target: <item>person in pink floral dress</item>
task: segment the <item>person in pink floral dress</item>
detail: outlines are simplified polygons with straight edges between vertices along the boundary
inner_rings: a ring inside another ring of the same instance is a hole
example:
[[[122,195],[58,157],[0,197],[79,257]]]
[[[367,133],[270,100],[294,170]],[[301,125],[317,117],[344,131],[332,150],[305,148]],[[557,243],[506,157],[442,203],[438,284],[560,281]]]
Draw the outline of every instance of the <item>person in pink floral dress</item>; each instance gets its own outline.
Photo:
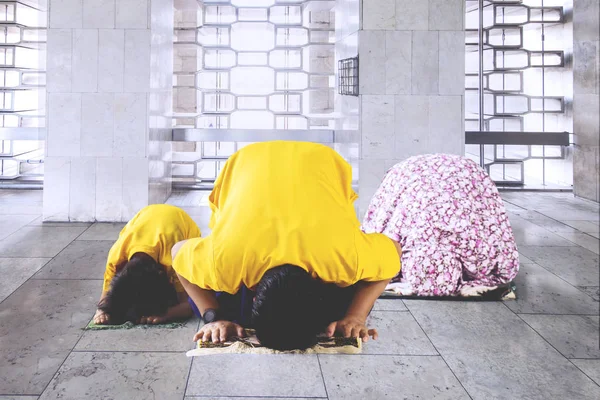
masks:
[[[469,296],[493,289],[514,279],[519,269],[518,253],[512,230],[501,198],[494,183],[484,170],[471,160],[456,155],[435,154],[412,157],[396,165],[389,170],[371,201],[362,224],[362,230],[367,233],[382,233],[402,245],[402,267],[400,272],[388,287],[403,295],[430,296]]]

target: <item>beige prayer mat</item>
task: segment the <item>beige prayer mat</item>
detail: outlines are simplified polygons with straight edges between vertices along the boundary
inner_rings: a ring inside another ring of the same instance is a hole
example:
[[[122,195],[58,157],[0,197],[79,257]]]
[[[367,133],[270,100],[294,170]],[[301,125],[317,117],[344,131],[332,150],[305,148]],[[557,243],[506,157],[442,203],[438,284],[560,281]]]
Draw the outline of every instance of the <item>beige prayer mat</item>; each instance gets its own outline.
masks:
[[[204,342],[198,341],[197,348],[186,353],[188,357],[218,354],[230,354],[234,353],[243,354],[360,354],[362,351],[362,340],[355,338],[350,338],[332,337],[334,338],[321,337],[316,345],[306,350],[279,351],[263,347],[258,341],[253,330],[246,329],[247,338],[236,338],[229,342],[220,343]]]

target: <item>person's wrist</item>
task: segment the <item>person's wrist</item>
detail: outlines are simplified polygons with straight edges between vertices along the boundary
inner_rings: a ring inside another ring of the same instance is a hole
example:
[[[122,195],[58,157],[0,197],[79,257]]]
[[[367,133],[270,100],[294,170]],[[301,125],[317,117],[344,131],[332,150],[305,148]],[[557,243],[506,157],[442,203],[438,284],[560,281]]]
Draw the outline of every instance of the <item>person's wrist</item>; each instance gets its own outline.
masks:
[[[202,318],[206,324],[222,320],[221,316],[218,309],[213,308],[209,308],[204,311]]]
[[[347,319],[351,319],[356,320],[364,324],[366,321],[366,315],[365,317],[362,313],[356,312],[348,312],[345,318]]]

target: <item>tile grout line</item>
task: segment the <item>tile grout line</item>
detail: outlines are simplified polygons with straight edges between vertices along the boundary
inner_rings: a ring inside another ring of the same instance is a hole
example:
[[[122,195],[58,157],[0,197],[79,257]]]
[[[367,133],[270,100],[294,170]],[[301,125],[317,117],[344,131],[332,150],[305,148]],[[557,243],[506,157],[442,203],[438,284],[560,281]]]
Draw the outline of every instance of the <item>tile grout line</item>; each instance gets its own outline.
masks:
[[[75,348],[79,343],[81,338],[77,341],[76,345],[70,353],[131,353],[135,354],[144,353],[169,354],[181,354],[182,352],[186,352],[191,349],[185,350],[105,350],[83,349],[79,350]],[[85,333],[87,332],[84,328],[83,332]]]
[[[51,261],[53,257],[12,257],[0,256],[0,259],[47,259],[50,261]]]
[[[326,383],[325,380],[322,367],[320,360],[319,354],[316,354],[317,361],[319,366],[320,373],[325,392],[326,398],[329,399],[329,396]]]
[[[1,240],[4,241],[6,240],[15,234],[20,231],[24,228],[38,227],[36,225],[32,225],[26,224],[28,225],[25,225],[8,235],[4,238]],[[40,217],[42,217],[41,213],[39,216]]]
[[[459,383],[465,392],[469,397],[472,400],[474,399],[465,387],[462,382],[456,375],[452,368],[449,365],[441,353],[437,348],[431,339],[427,334],[408,306],[407,307],[408,311],[423,333],[427,338],[439,356],[444,362],[455,378]]]
[[[54,279],[37,279],[33,277],[43,268],[51,262],[57,257],[68,247],[72,244],[80,237],[91,228],[92,224],[84,229],[83,231],[63,247],[55,256],[51,257],[49,261],[31,276],[22,284],[24,284],[30,281],[31,280],[56,280]],[[16,291],[16,290],[11,293],[11,295]],[[87,279],[80,279],[83,280],[89,280]],[[74,280],[79,280],[77,279],[71,279]]]
[[[188,371],[186,379],[186,381],[183,393],[183,400],[187,397],[186,394],[188,389],[190,377],[191,377],[191,373],[195,357],[191,357],[191,360],[189,364]],[[200,318],[197,325],[196,326],[196,331],[200,330],[200,325],[202,321]]]
[[[519,314],[514,314],[522,321],[540,337],[551,347],[566,360],[589,379],[597,386],[600,387],[600,384],[598,383],[583,371],[567,357],[561,352],[553,345],[542,335],[534,328],[525,321]]]
[[[548,248],[546,247],[555,248],[562,248],[560,249],[579,247],[594,254],[592,251],[587,249],[572,242],[569,242],[574,244],[572,245],[561,246],[553,245],[531,245],[523,244],[525,245],[520,245],[520,247],[535,247]],[[567,239],[560,237],[563,239],[567,241],[569,241]],[[547,231],[551,234],[553,232]],[[526,258],[530,258],[526,256],[525,254]],[[517,245],[519,246],[518,242]]]
[[[64,364],[69,357],[73,352],[85,333],[85,329],[81,329],[81,333],[80,333],[79,337],[73,346],[54,373],[51,378],[45,386],[41,392],[39,396],[41,396],[45,392]],[[72,243],[90,228],[88,227],[81,232],[78,236],[71,241],[58,253],[53,257],[51,261],[61,253]],[[31,277],[26,281],[32,280]]]
[[[43,394],[47,389],[55,378],[66,361],[74,351],[75,348],[82,338],[86,331],[82,329],[78,339],[77,340],[71,349],[67,354],[54,373],[53,373],[51,378],[45,386],[44,388],[39,395],[41,397]]]
[[[521,208],[522,210],[529,211],[529,210],[514,203],[513,203],[510,201],[503,198],[502,197],[501,191],[500,193],[500,197],[501,197],[503,202],[513,205],[513,206]],[[506,212],[506,207],[505,210]]]
[[[218,398],[229,399],[273,399],[277,400],[282,399],[286,400],[289,399],[321,399],[325,400],[329,398],[324,397],[302,396],[288,396],[284,397],[278,396],[249,396],[243,395],[245,396],[218,396]],[[190,395],[185,397],[187,398],[210,399],[215,399],[216,397],[212,395]]]
[[[526,211],[531,211],[536,213],[544,217],[564,226],[571,228],[577,231],[572,233],[584,234],[593,238],[598,239],[588,233],[581,230],[565,223],[552,217],[535,210],[523,209]],[[568,241],[575,244],[576,246],[583,247],[564,237],[558,233],[550,230],[544,226],[536,224],[535,219],[528,219],[521,216],[517,214],[514,214],[518,217],[522,219],[531,223],[536,226],[544,229],[549,232],[559,236]],[[591,222],[587,220],[582,220],[580,221]],[[573,247],[571,246],[564,246],[567,247]],[[521,207],[516,205],[514,206]]]
[[[589,294],[579,289],[579,287],[572,284],[562,277],[558,275],[552,271],[539,264],[535,262],[531,263],[525,264],[522,265],[530,265],[532,264],[538,266],[548,272],[560,279],[572,287],[576,289],[580,292],[583,293],[594,300],[595,302],[595,299]],[[555,246],[525,246],[528,247],[557,247]],[[565,246],[568,247],[573,247],[571,246]],[[586,287],[590,287],[590,286],[584,286]],[[592,286],[591,287],[595,287],[596,286]]]
[[[44,387],[44,388],[38,396],[41,396],[45,391],[58,373],[68,358],[73,352],[73,351],[85,332],[84,330],[81,330],[79,337],[71,349],[66,355],[56,370],[52,377]],[[72,240],[67,243],[59,252],[40,268],[40,270],[50,262],[53,260],[61,253],[72,243],[79,237],[89,229],[89,227],[84,230]],[[12,296],[19,289],[31,280],[35,280],[31,278],[36,274],[33,274],[21,285],[6,297],[0,304],[1,305],[4,301]],[[40,278],[39,281],[43,281]]]
[[[20,285],[7,295],[4,299],[0,301],[0,306],[15,293],[27,283],[31,280],[35,280],[33,279],[32,279],[34,275],[47,265],[53,260],[53,258],[49,258],[47,262],[45,263],[35,272]],[[39,257],[38,259],[44,259],[43,257]],[[17,257],[13,257],[14,259],[19,258]]]
[[[188,372],[186,377],[185,378],[185,385],[183,388],[183,395],[182,400],[184,400],[188,397],[187,394],[187,389],[190,383],[190,376],[192,376],[192,368],[194,364],[194,357],[191,357],[190,364],[188,368]]]
[[[591,317],[598,317],[598,314],[585,314],[565,313],[542,313],[544,312],[536,313],[532,312],[526,313],[521,313],[513,311],[514,314],[519,315],[533,315],[554,316],[570,316]]]
[[[102,278],[47,278],[41,277],[43,278],[37,278],[33,276],[29,279],[31,280],[42,281],[46,280],[49,281],[98,281],[98,280],[102,281],[104,279]],[[44,268],[46,265],[45,263]],[[36,275],[38,271],[37,270]]]
[[[502,302],[504,306],[520,319],[533,329],[539,336],[543,336],[540,334],[524,320],[519,316],[524,315],[532,315],[553,316],[578,316],[583,317],[598,316],[595,314],[560,314],[538,313],[518,313],[511,309],[506,303],[507,302]],[[570,359],[566,357],[559,352],[562,356],[570,360]],[[550,344],[549,341],[548,344]],[[577,358],[572,358],[575,359]]]

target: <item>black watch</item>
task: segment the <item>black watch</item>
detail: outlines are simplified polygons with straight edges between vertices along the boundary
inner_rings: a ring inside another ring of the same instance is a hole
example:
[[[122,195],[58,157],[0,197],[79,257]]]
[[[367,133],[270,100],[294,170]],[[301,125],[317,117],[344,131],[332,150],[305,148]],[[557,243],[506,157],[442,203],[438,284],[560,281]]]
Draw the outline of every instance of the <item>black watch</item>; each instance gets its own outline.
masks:
[[[210,308],[206,309],[202,317],[204,321],[206,324],[219,320],[218,311],[218,310]]]

